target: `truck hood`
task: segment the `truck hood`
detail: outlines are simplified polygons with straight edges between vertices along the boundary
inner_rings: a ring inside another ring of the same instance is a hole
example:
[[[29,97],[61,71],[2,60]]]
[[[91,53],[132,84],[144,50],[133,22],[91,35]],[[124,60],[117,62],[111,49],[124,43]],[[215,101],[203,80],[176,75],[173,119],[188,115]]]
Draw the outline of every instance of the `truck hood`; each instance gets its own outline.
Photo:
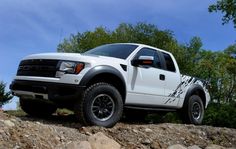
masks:
[[[24,58],[24,60],[31,59],[47,59],[64,60],[77,61],[82,62],[95,63],[99,61],[99,63],[110,64],[111,62],[113,63],[126,64],[126,60],[112,57],[101,56],[95,55],[88,55],[77,53],[39,53],[41,54],[36,54],[30,55]]]

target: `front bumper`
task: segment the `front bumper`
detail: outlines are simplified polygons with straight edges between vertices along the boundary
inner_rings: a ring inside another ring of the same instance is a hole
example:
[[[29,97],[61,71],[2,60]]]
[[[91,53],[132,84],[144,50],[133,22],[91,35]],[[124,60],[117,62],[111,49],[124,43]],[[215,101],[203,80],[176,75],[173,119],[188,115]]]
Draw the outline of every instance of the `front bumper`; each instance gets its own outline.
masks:
[[[25,80],[15,80],[11,83],[10,87],[12,94],[21,98],[25,98],[42,100],[54,103],[60,105],[64,106],[62,105],[72,104],[78,100],[81,96],[85,89],[85,86],[81,86],[73,84],[69,84],[50,82],[31,81]]]

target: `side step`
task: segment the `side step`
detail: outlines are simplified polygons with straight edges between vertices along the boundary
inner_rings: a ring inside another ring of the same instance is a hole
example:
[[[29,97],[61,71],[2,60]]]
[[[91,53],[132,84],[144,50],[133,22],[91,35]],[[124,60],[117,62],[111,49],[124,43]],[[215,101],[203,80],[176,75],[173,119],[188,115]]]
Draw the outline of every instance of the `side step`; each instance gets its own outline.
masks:
[[[148,106],[144,105],[146,106],[142,105],[144,106],[138,105],[125,105],[124,108],[129,109],[143,110],[150,111],[158,111],[171,112],[175,112],[179,109],[168,108],[164,107],[160,107]]]

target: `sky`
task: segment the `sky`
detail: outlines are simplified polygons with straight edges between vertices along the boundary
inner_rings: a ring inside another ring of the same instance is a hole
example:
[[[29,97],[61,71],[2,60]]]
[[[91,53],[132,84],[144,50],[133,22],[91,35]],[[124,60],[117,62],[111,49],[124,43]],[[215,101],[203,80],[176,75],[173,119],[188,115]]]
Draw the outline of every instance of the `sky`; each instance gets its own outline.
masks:
[[[9,85],[14,78],[19,63],[22,58],[30,54],[48,52],[56,52],[57,46],[64,38],[68,38],[70,34],[92,30],[97,27],[102,26],[113,31],[120,23],[129,23],[134,24],[141,22],[154,24],[160,29],[164,29],[172,30],[177,40],[181,43],[188,43],[193,36],[197,36],[201,38],[203,43],[203,49],[216,51],[223,50],[228,46],[236,42],[236,30],[231,22],[223,26],[221,20],[222,14],[218,13],[208,13],[208,6],[216,2],[216,0],[156,0],[42,0],[38,1],[32,0],[0,0],[0,79]],[[18,98],[14,98],[12,102],[4,107],[10,110],[16,106],[15,102]]]

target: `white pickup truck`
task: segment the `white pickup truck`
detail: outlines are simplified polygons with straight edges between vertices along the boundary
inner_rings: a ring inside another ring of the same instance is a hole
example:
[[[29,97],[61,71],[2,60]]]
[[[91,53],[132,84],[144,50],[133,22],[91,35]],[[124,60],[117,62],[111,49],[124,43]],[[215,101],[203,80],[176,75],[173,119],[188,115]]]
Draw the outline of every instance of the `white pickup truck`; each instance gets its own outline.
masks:
[[[210,97],[207,87],[207,82],[190,76],[181,75],[175,59],[171,53],[163,50],[142,44],[124,43],[118,43],[99,46],[84,53],[49,53],[29,55],[20,62],[17,74],[10,86],[13,95],[18,96],[20,101],[21,108],[30,115],[39,116],[44,116],[51,115],[58,108],[67,108],[73,110],[83,124],[88,125],[97,125],[107,127],[111,127],[115,125],[122,116],[123,110],[127,112],[127,117],[142,117],[146,111],[180,111],[184,123],[201,124],[204,115],[204,111],[208,104]]]

